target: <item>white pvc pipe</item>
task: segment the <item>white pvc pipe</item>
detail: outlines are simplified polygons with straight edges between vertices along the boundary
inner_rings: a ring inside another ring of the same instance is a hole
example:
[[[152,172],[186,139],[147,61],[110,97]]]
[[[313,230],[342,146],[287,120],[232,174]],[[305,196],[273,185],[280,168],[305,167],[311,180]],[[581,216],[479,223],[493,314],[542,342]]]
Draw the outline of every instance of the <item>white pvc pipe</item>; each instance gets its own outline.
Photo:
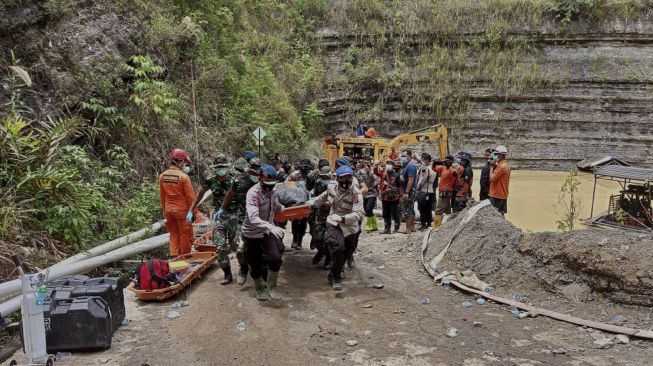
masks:
[[[124,246],[142,238],[148,234],[157,232],[165,226],[165,220],[161,220],[149,226],[120,238],[111,241],[83,252],[81,252],[53,265],[52,267],[76,262],[97,256],[98,255],[104,254]]]
[[[143,240],[98,256],[63,266],[54,266],[49,269],[47,281],[52,281],[64,276],[76,274],[85,273],[99,267],[142,252],[155,249],[168,243],[169,241],[169,234],[164,234]],[[4,303],[0,304],[0,316],[2,319],[20,308],[21,296],[19,295]],[[48,270],[40,271],[45,275]]]
[[[51,266],[43,271],[52,270],[60,266],[64,266],[113,251],[141,238],[150,233],[158,231],[165,226],[165,220],[161,220],[147,227],[119,238],[77,254]],[[21,283],[19,279],[14,279],[0,284],[0,299],[9,297],[21,292]]]

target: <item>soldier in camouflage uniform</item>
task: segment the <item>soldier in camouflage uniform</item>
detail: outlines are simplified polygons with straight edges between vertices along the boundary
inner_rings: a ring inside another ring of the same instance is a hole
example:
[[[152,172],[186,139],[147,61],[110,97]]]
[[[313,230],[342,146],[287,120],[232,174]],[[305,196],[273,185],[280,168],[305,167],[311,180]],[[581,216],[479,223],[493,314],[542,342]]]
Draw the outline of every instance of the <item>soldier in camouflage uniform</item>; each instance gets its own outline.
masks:
[[[317,252],[313,258],[313,264],[317,264],[321,261],[322,257],[325,257],[324,267],[329,269],[331,262],[331,253],[324,243],[327,225],[326,221],[330,210],[330,206],[326,204],[315,209],[312,215],[314,218],[311,234],[312,238],[311,243],[311,249],[316,248]],[[314,196],[318,196],[327,190],[328,186],[332,181],[333,172],[329,165],[321,167],[319,178],[314,188],[310,193]]]
[[[258,183],[258,172],[262,164],[259,158],[254,157],[250,160],[249,167],[241,170],[241,166],[235,166],[236,172],[231,179],[229,189],[225,196],[220,209],[220,213],[221,231],[229,243],[228,248],[235,252],[240,265],[237,282],[239,286],[245,284],[248,272],[248,266],[245,258],[244,247],[240,233],[240,229],[245,219],[246,211],[246,195],[248,190],[253,186]],[[220,253],[218,253],[218,259],[220,262]]]
[[[219,218],[221,213],[221,206],[228,191],[231,186],[232,176],[226,156],[221,154],[214,159],[214,163],[211,167],[215,174],[205,180],[193,203],[192,208],[196,207],[206,191],[211,190],[213,198],[213,205],[216,211],[214,218]],[[226,276],[220,284],[226,285],[232,282],[231,270],[228,257],[229,247],[229,243],[225,239],[224,226],[218,219],[213,228],[213,239],[218,248],[218,261]]]

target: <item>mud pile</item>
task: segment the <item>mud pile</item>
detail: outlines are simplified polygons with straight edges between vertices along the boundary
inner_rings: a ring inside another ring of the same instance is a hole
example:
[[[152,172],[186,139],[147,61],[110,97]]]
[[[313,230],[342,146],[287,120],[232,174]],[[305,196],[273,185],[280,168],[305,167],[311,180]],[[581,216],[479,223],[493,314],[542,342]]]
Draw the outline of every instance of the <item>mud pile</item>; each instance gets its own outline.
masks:
[[[653,237],[648,234],[593,229],[583,230],[567,233],[524,233],[507,222],[491,207],[484,207],[473,217],[455,237],[447,253],[437,267],[438,271],[451,270],[472,270],[483,280],[498,288],[517,289],[524,291],[544,291],[558,294],[570,299],[585,301],[601,296],[615,303],[635,305],[653,306]],[[426,264],[443,249],[458,230],[459,225],[466,212],[443,225],[440,229],[432,233],[424,254]]]

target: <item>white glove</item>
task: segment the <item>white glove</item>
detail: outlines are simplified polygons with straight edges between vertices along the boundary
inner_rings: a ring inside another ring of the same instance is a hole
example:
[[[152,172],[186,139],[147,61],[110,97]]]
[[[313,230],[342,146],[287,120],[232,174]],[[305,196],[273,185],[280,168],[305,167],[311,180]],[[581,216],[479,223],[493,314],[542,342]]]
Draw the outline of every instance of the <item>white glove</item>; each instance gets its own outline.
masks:
[[[333,214],[329,216],[329,219],[334,222],[340,223],[344,222],[344,218],[341,215]]]
[[[285,232],[282,228],[275,226],[270,231],[271,235],[272,235],[279,239],[283,239]]]

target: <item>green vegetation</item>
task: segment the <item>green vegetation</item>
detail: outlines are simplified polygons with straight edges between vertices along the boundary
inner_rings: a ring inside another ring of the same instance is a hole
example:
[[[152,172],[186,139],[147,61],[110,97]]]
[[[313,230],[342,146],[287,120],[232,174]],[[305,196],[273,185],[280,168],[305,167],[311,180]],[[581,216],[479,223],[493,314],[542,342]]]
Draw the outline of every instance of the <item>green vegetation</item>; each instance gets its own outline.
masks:
[[[572,231],[580,213],[581,203],[577,196],[578,190],[581,183],[578,179],[578,171],[576,167],[573,167],[566,178],[564,183],[561,187],[558,200],[558,207],[562,209],[563,212],[560,220],[556,221],[559,231]]]
[[[328,86],[345,92],[347,119],[353,124],[360,120],[382,121],[385,111],[411,112],[428,111],[437,119],[448,123],[454,133],[472,119],[466,106],[472,96],[508,99],[540,91],[565,80],[565,70],[546,71],[537,62],[539,51],[532,36],[543,33],[564,38],[578,25],[598,25],[609,17],[636,18],[653,5],[650,0],[459,0],[455,1],[341,0],[181,0],[72,2],[60,0],[46,0],[38,8],[38,32],[24,32],[26,45],[15,45],[25,63],[3,53],[2,81],[0,113],[0,241],[32,246],[34,236],[63,242],[67,251],[79,250],[145,225],[160,217],[155,177],[165,166],[167,152],[176,146],[188,150],[201,171],[218,151],[233,155],[255,147],[250,132],[260,125],[268,132],[263,151],[264,158],[278,152],[291,159],[317,147],[309,142],[323,132],[324,112],[317,97]],[[74,39],[85,48],[100,48],[88,61],[57,49],[72,46],[61,43],[47,44],[67,21],[80,26],[77,16],[90,8],[93,14],[116,15],[123,38],[107,40],[97,33]],[[341,76],[335,79],[325,71],[318,26],[323,24],[345,43]],[[610,78],[599,59],[591,70],[599,83]],[[573,213],[566,212],[562,229],[573,228]],[[421,125],[426,121],[405,119],[405,129]],[[24,6],[22,1],[10,0],[3,7]],[[481,90],[484,95],[470,95],[471,90]],[[101,47],[116,42],[107,52]],[[574,195],[571,185],[563,193]]]

